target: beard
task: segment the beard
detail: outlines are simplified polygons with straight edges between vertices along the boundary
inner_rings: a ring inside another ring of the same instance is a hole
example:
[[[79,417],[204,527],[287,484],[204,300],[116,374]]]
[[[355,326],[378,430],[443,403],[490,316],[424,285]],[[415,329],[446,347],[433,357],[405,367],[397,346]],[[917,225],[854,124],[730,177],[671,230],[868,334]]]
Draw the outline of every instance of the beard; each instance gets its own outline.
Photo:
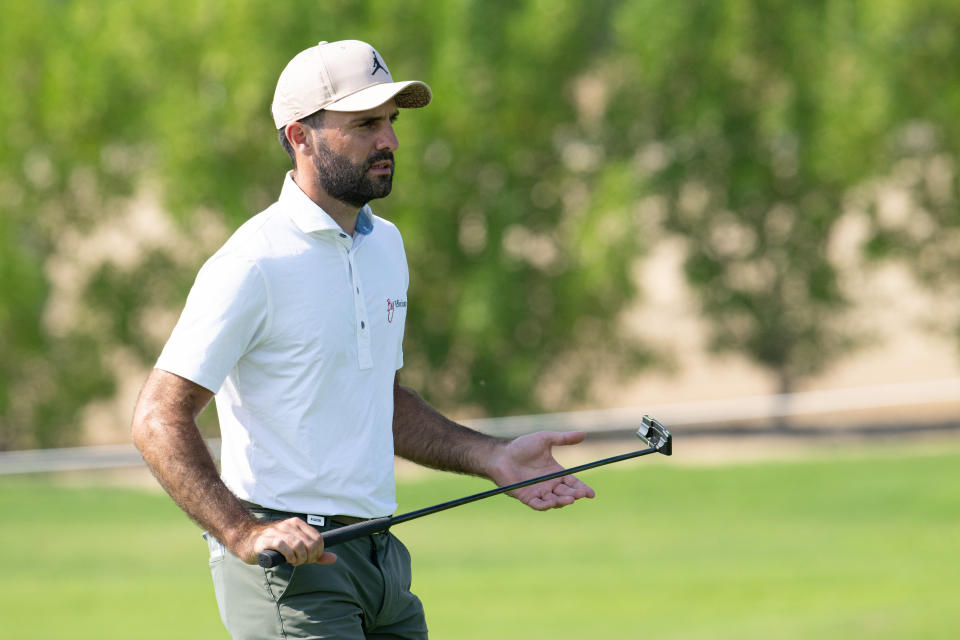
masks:
[[[385,197],[391,192],[392,187],[393,169],[388,175],[368,176],[368,171],[373,164],[385,160],[394,161],[393,153],[387,150],[377,151],[370,155],[363,163],[354,164],[345,157],[334,152],[324,144],[318,141],[317,152],[312,158],[317,174],[318,183],[329,196],[355,207],[361,208],[373,199]]]

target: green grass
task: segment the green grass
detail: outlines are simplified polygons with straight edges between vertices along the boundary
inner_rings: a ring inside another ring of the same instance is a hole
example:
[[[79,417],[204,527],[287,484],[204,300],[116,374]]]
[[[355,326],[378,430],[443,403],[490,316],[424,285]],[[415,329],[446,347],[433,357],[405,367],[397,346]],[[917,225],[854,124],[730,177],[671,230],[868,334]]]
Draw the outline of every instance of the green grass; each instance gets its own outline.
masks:
[[[826,460],[701,467],[680,466],[662,457],[595,470],[584,477],[599,492],[596,500],[567,509],[538,514],[503,496],[398,526],[395,532],[404,539],[414,556],[414,589],[424,601],[433,638],[543,638],[949,638],[960,628],[958,555],[960,551],[960,453],[953,447],[942,451],[900,456],[888,450],[835,455]],[[0,479],[0,541],[9,559],[0,579],[0,626],[3,638],[223,638],[199,532],[162,493],[105,487],[71,488],[46,475]],[[470,478],[433,474],[401,482],[401,512],[488,488],[486,483]]]

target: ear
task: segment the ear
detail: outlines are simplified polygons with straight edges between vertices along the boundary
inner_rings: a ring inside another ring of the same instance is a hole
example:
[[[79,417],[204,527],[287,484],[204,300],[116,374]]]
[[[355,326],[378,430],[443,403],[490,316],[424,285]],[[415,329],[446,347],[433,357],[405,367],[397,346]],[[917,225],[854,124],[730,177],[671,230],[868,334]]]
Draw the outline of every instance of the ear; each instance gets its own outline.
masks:
[[[291,146],[298,155],[304,155],[312,146],[312,137],[308,129],[301,123],[296,121],[287,125],[285,131],[285,135]]]

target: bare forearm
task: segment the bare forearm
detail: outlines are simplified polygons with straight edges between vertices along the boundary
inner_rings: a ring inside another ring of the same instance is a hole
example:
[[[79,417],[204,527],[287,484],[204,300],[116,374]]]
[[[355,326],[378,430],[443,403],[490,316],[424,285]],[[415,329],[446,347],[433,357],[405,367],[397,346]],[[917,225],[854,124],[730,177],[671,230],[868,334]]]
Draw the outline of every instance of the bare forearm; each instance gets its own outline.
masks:
[[[394,448],[397,455],[432,468],[487,477],[500,486],[561,471],[562,467],[552,455],[552,447],[579,443],[585,438],[585,432],[558,433],[542,431],[507,440],[488,436],[459,425],[443,417],[412,391],[394,383]],[[579,498],[592,498],[595,492],[574,476],[565,476],[512,491],[511,495],[534,509],[541,510],[569,505]]]
[[[487,477],[492,475],[491,465],[496,453],[505,445],[507,441],[482,434],[454,422],[444,417],[410,389],[395,384],[394,391],[394,417],[393,428],[395,453],[399,456],[425,466],[441,470]]]
[[[171,497],[191,518],[231,548],[252,529],[256,522],[220,479],[216,466],[196,425],[195,417],[203,407],[190,406],[192,398],[181,399],[178,403],[154,393],[154,376],[150,377],[141,396],[135,416],[132,433],[134,442],[156,478]]]
[[[214,462],[200,437],[193,438],[189,429],[171,426],[168,422],[164,431],[154,431],[151,435],[135,439],[144,459],[159,482],[181,509],[202,527],[230,546],[243,534],[244,524],[248,522],[252,524],[252,518],[222,482]]]

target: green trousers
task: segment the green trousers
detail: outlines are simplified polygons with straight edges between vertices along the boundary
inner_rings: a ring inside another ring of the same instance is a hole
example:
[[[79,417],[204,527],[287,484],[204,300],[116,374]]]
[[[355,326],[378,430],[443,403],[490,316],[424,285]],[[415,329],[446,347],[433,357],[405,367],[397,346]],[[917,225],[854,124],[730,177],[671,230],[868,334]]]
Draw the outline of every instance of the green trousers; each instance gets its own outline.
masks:
[[[210,551],[210,565],[221,619],[234,640],[256,640],[296,638],[333,638],[347,640],[419,640],[428,638],[422,603],[410,591],[411,581],[410,556],[404,545],[390,533],[377,534],[338,545],[332,549],[339,559],[331,565],[310,564],[294,567],[288,564],[268,569],[244,563],[210,535],[205,533]],[[277,520],[288,518],[291,514],[262,509],[251,509],[258,519]],[[327,525],[315,527],[322,532],[341,526],[327,519]]]

